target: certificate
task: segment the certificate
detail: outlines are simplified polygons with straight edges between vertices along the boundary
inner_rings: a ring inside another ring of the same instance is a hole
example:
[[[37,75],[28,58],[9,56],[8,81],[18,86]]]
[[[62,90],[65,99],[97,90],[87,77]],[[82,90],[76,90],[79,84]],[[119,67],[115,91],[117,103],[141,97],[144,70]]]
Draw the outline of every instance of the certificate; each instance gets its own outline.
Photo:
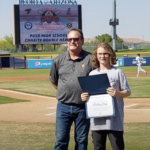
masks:
[[[89,118],[99,118],[104,117],[113,116],[115,115],[114,102],[114,98],[108,94],[102,94],[98,95],[94,95],[90,96],[88,101],[86,103],[86,117]]]
[[[88,101],[85,103],[86,107],[86,114],[87,118],[98,118],[103,117],[114,116],[115,114],[114,102],[114,98],[108,94],[107,93],[106,91],[109,86],[110,88],[110,85],[108,77],[106,73],[103,74],[93,75],[90,76],[78,77],[79,83],[83,91],[84,92],[88,92],[90,96]]]
[[[79,83],[83,91],[84,92],[88,92],[90,96],[91,95],[104,94],[107,94],[106,91],[107,88],[111,86],[110,85],[108,77],[106,73],[105,74],[101,74],[88,76],[78,77]]]

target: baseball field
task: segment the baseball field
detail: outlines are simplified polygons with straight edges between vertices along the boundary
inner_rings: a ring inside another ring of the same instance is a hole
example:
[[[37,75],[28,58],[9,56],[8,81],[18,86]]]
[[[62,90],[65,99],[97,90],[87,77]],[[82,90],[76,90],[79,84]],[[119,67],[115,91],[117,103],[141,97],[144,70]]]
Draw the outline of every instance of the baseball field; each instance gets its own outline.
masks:
[[[56,107],[57,101],[55,97],[56,91],[51,85],[49,79],[49,69],[9,69],[2,69],[0,72],[0,150],[52,150],[54,145],[55,139],[55,127]],[[125,106],[124,109],[124,121],[125,123],[124,128],[124,132],[125,144],[126,150],[150,150],[150,145],[149,141],[150,137],[150,96],[149,92],[150,86],[150,66],[145,66],[142,68],[148,71],[147,75],[140,73],[140,77],[136,77],[136,67],[120,67],[125,73],[129,83],[132,93],[130,97],[124,99]],[[71,139],[70,141],[69,150],[73,150],[74,147],[73,126],[70,135]],[[92,150],[93,146],[91,140],[90,133],[89,136],[89,144],[88,149]],[[107,142],[108,146],[108,150],[111,150],[109,142]]]

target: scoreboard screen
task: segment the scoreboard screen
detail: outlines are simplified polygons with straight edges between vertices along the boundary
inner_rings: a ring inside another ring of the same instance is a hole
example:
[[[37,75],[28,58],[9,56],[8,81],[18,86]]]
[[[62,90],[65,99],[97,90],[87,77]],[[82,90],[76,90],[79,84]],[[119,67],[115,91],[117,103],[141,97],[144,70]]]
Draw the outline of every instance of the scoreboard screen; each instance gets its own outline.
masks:
[[[15,37],[15,44],[66,44],[67,42],[67,32],[72,28],[78,28],[82,30],[82,20],[81,5],[14,5],[14,21],[15,27],[14,25],[15,31],[14,33]]]

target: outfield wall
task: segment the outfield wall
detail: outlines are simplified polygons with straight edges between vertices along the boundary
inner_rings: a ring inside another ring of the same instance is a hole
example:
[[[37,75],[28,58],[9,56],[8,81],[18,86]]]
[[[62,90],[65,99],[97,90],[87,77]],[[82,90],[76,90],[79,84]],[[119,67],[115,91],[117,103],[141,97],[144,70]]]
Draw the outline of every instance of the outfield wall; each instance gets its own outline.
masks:
[[[116,67],[117,66],[134,66],[138,65],[136,64],[136,60],[135,57],[131,57],[127,58],[129,57],[125,58],[119,57],[116,59],[118,59]],[[150,66],[150,57],[141,57],[143,58],[142,62],[142,66]]]
[[[20,56],[12,57],[8,56],[2,57],[0,55],[0,66],[1,70],[3,68],[12,68],[17,69],[21,68],[28,69],[32,69],[47,68],[51,68],[52,62],[54,57],[57,57],[55,56],[48,56],[48,55],[40,57],[42,56],[36,56],[34,55],[35,58],[31,57],[24,56]],[[136,62],[135,57],[117,57],[117,61],[118,60],[116,65],[114,66],[136,66]],[[145,66],[150,66],[150,57],[143,57],[142,65]]]
[[[51,68],[52,63],[53,59],[35,59],[31,60],[28,60],[27,63],[27,68],[35,68],[33,69],[38,68]],[[117,64],[114,66],[136,66],[136,62],[135,57],[125,58],[121,57],[117,57]],[[150,57],[143,57],[142,65],[145,66],[150,66]]]
[[[22,69],[35,68],[50,68],[52,61],[51,63],[51,59],[55,58],[56,57],[55,53],[54,55],[43,55],[37,56],[39,55],[22,56],[0,56],[0,69],[5,68],[10,68],[19,69],[24,68]]]

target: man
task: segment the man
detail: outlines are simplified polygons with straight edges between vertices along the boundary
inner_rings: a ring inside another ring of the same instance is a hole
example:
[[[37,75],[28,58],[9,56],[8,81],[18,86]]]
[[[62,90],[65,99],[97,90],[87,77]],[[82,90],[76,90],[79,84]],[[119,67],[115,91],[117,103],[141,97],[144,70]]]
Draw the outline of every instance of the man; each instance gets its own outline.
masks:
[[[139,56],[141,55],[139,54],[137,54],[136,61],[138,67],[137,78],[139,75],[140,71],[142,72],[146,72],[145,73],[147,76],[147,72],[143,69],[141,67],[143,58]]]
[[[68,32],[67,37],[67,41],[68,51],[62,54],[55,58],[54,58],[50,73],[50,80],[52,84],[57,90],[57,97],[56,95],[58,102],[57,106],[56,119],[56,129],[55,133],[56,139],[54,150],[68,150],[68,147],[70,135],[70,131],[72,123],[74,122],[74,127],[75,150],[87,150],[88,138],[89,127],[90,123],[89,119],[86,119],[86,115],[84,102],[81,100],[81,96],[82,90],[79,84],[77,77],[81,76],[85,76],[89,74],[89,73],[92,69],[91,64],[91,54],[83,50],[82,51],[82,46],[84,43],[84,39],[82,31],[78,29],[72,29]]]

